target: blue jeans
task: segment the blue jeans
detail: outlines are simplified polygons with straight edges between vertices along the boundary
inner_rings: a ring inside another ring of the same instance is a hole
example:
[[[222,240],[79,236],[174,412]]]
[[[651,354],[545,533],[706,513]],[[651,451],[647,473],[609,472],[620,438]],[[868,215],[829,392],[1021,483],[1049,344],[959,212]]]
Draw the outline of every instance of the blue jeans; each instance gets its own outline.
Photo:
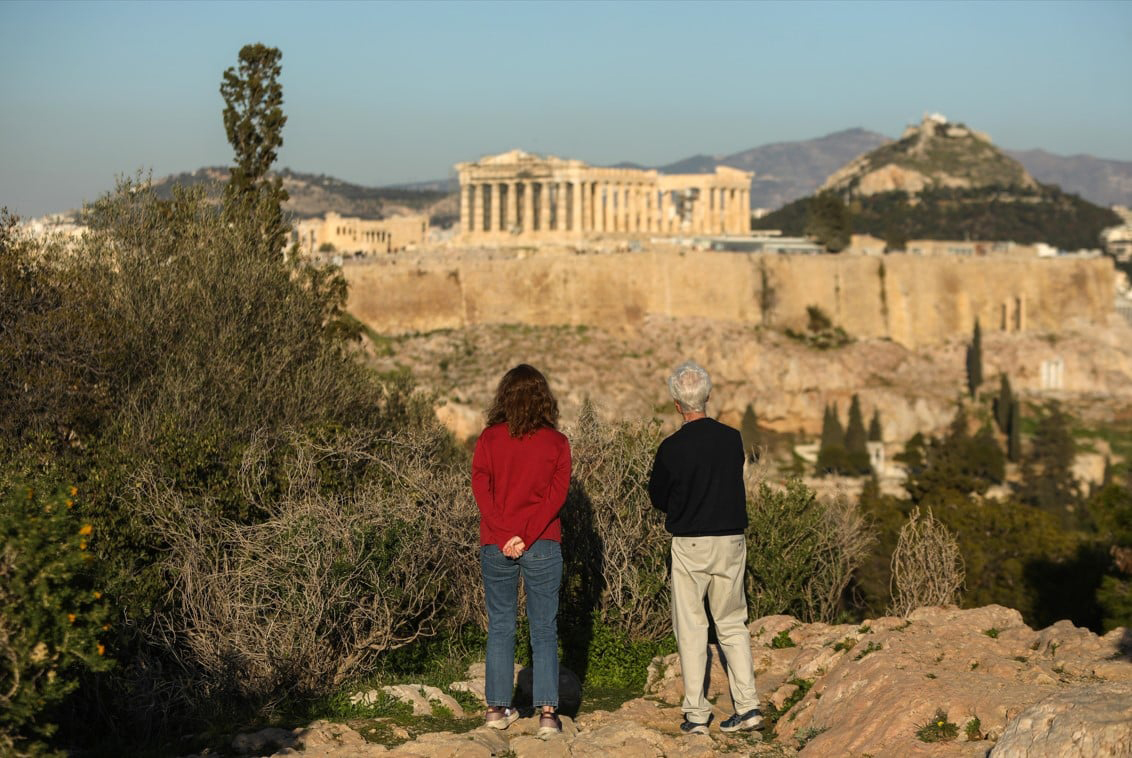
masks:
[[[537,540],[518,560],[507,558],[497,545],[482,546],[480,554],[488,622],[485,697],[488,706],[507,706],[511,704],[513,691],[518,586],[520,572],[524,580],[533,659],[533,705],[536,709],[545,705],[558,707],[557,611],[563,564],[560,543],[550,540]]]

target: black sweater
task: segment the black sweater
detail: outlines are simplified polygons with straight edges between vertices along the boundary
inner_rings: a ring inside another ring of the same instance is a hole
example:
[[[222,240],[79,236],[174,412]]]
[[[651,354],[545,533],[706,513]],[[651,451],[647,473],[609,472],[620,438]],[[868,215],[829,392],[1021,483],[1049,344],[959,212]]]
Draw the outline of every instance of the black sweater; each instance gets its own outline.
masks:
[[[661,443],[655,457],[648,488],[653,506],[666,513],[666,529],[674,536],[717,536],[743,534],[747,526],[746,499],[743,478],[744,452],[739,432],[710,418],[704,418],[687,423]]]

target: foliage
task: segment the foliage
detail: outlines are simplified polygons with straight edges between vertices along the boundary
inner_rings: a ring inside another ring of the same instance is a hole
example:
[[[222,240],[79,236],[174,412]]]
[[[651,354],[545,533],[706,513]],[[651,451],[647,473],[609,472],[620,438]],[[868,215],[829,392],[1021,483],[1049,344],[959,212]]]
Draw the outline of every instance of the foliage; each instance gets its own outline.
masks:
[[[955,536],[933,516],[930,507],[925,515],[918,508],[914,508],[899,533],[896,547],[892,555],[892,604],[889,615],[906,616],[915,609],[926,606],[957,604],[964,581],[963,561]]]
[[[836,253],[848,246],[852,232],[852,218],[849,210],[840,196],[832,191],[823,191],[809,199],[804,233],[814,238],[830,252]]]
[[[998,396],[994,400],[993,407],[995,420],[1000,432],[1009,435],[1011,411],[1015,401],[1008,375],[1003,372],[1000,376],[1000,387]]]
[[[776,649],[783,649],[795,647],[797,645],[790,636],[790,629],[783,629],[773,638],[770,644],[771,648]]]
[[[1107,564],[1097,594],[1097,600],[1102,613],[1101,623],[1105,631],[1121,626],[1132,628],[1132,488],[1113,481],[1103,487],[1090,498],[1088,510],[1098,525],[1100,542],[1111,559]]]
[[[977,741],[982,739],[981,720],[977,717],[972,717],[963,728],[968,741]]]
[[[975,435],[968,434],[966,411],[960,406],[944,437],[924,442],[921,434],[910,439],[901,458],[906,464],[908,475],[905,488],[914,503],[927,503],[949,491],[964,494],[985,492],[991,485],[1003,483],[1005,475],[1005,461],[1003,453],[989,427],[983,425]]]
[[[799,480],[791,480],[782,491],[763,483],[748,504],[747,590],[752,616],[782,613],[792,615],[804,621],[834,621],[841,607],[841,599],[853,573],[866,555],[872,539],[858,508],[843,497],[822,501]]]
[[[845,433],[841,425],[838,415],[836,405],[827,405],[824,412],[822,430],[815,470],[818,475],[842,473],[848,469],[848,455],[845,445]]]
[[[903,249],[905,240],[914,239],[1012,241],[1022,244],[1045,242],[1065,250],[1097,248],[1100,230],[1120,224],[1119,217],[1110,209],[1095,205],[1052,186],[1041,186],[1033,189],[1004,186],[988,186],[969,188],[928,188],[914,194],[899,191],[853,197],[853,232],[886,238],[892,249]],[[803,235],[808,220],[811,198],[802,198],[752,222],[753,229],[777,229],[788,235]]]
[[[880,413],[879,408],[875,409],[868,428],[868,441],[873,442],[879,442],[883,441],[883,430],[880,418]]]
[[[803,334],[787,327],[784,332],[787,336],[803,343],[810,347],[821,350],[840,348],[852,342],[852,338],[848,335],[842,327],[835,325],[830,317],[818,305],[809,305],[807,309],[807,331]]]
[[[647,492],[647,481],[660,436],[656,423],[606,424],[599,419],[593,406],[587,399],[571,437],[573,470],[571,486],[562,513],[564,561],[564,579],[560,603],[560,627],[566,660],[585,681],[591,662],[599,667],[598,675],[611,681],[629,674],[615,659],[625,654],[631,658],[670,635],[670,612],[666,562],[671,544],[660,513],[651,507]],[[607,629],[616,630],[602,642],[598,637]],[[621,651],[604,664],[600,658]]]
[[[1072,466],[1076,451],[1075,443],[1069,429],[1069,420],[1055,400],[1041,413],[1031,440],[1029,452],[1022,459],[1022,479],[1018,494],[1021,501],[1068,520],[1079,504],[1080,499],[1072,473]]]
[[[855,393],[851,401],[845,436],[846,460],[849,475],[868,475],[872,469],[867,444],[868,440],[858,397]]]
[[[7,487],[0,502],[0,708],[0,752],[35,749],[40,739],[50,737],[56,728],[50,711],[78,686],[81,672],[106,670],[111,664],[104,642],[109,612],[103,593],[93,578],[91,543],[100,537],[86,519],[75,488],[46,493],[26,485]]]
[[[921,741],[928,743],[955,740],[959,732],[958,725],[950,721],[946,712],[942,709],[937,709],[936,713],[930,721],[922,726],[917,730],[916,735]]]
[[[585,660],[576,660],[566,657],[562,663],[576,672],[581,671],[585,674],[585,684],[587,688],[626,688],[641,692],[646,682],[649,666],[654,657],[672,654],[676,649],[674,636],[668,635],[658,640],[640,639],[631,639],[623,628],[612,622],[604,622],[595,614],[591,619],[589,635],[585,648],[570,646],[577,639],[563,639],[563,647],[573,647],[575,654],[584,650]]]
[[[966,351],[966,375],[968,392],[973,399],[976,395],[983,381],[983,363],[980,322],[976,318],[973,330],[972,340]]]

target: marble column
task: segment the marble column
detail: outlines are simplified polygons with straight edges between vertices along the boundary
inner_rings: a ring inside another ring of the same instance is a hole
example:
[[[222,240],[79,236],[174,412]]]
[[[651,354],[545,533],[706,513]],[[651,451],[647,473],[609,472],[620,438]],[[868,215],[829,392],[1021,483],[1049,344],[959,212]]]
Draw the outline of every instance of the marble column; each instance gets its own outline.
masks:
[[[523,184],[522,234],[526,235],[534,231],[533,204],[533,193],[534,183],[526,180]]]
[[[483,220],[483,202],[482,197],[483,185],[479,183],[473,183],[471,186],[471,201],[469,231],[475,233],[481,231]]]
[[[554,207],[554,218],[553,229],[556,231],[562,231],[565,227],[565,183],[561,182],[554,183],[555,188]]]
[[[539,231],[544,232],[550,230],[550,191],[551,183],[543,180],[540,184],[539,214],[538,225]]]
[[[604,181],[595,182],[594,191],[593,207],[594,223],[594,232],[605,232],[605,192],[606,186]]]
[[[470,232],[469,226],[471,213],[470,212],[470,200],[469,196],[470,188],[467,183],[460,183],[460,222],[462,233],[466,235]]]
[[[517,224],[517,215],[518,211],[517,198],[517,181],[510,181],[506,183],[505,221],[504,222],[503,231],[510,233]]]
[[[592,231],[592,183],[586,179],[579,182],[580,190],[580,200],[581,222],[579,226],[579,231],[583,233]]]
[[[485,229],[486,232],[493,232],[498,231],[500,216],[500,184],[494,181],[490,183],[490,206]]]
[[[573,183],[571,225],[571,230],[576,235],[581,233],[583,229],[582,218],[583,220],[583,213],[582,208],[583,200],[582,183],[576,178]]]

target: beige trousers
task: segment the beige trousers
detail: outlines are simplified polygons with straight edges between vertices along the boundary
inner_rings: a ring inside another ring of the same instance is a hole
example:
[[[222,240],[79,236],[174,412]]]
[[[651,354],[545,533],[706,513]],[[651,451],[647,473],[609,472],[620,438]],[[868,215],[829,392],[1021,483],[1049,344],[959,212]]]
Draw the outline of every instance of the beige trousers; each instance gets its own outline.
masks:
[[[682,708],[687,720],[706,724],[713,710],[705,694],[708,656],[708,617],[704,607],[705,596],[714,620],[716,632],[725,661],[732,702],[737,713],[744,713],[758,706],[752,659],[750,634],[747,628],[747,608],[743,582],[746,564],[746,545],[744,535],[703,537],[673,537],[671,546],[672,584],[672,621],[683,673],[684,693]]]

